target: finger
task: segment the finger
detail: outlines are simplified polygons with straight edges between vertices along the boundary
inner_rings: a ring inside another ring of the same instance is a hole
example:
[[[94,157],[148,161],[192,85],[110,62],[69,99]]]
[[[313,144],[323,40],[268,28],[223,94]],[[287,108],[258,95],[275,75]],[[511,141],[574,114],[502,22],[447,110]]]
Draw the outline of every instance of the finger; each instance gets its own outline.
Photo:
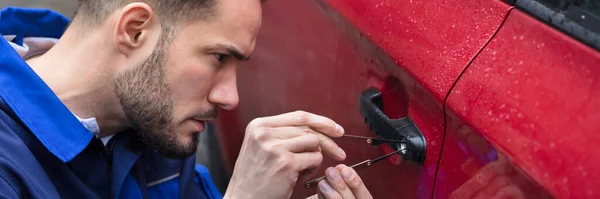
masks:
[[[326,199],[324,195],[319,191],[318,190],[318,194],[317,194],[319,199]]]
[[[482,199],[487,199],[491,198],[491,196],[495,195],[498,191],[507,186],[510,186],[512,183],[511,179],[507,176],[501,175],[502,176],[498,176],[488,183],[486,185],[478,194],[476,194],[474,198],[477,199],[481,198]]]
[[[266,117],[257,119],[253,121],[251,125],[255,125],[267,127],[273,127],[296,126],[308,126],[316,131],[324,134],[331,137],[341,137],[344,133],[344,129],[339,125],[329,118],[306,112],[302,111],[297,111],[274,116]]]
[[[493,199],[512,198],[519,199],[524,199],[525,197],[525,195],[522,189],[515,185],[511,185],[506,187],[505,187],[500,190],[494,195],[492,197],[488,197],[488,198]]]
[[[318,136],[314,134],[304,134],[304,135],[283,140],[278,141],[278,145],[281,145],[282,148],[286,150],[294,153],[311,152],[318,152],[319,150],[320,142]]]
[[[371,199],[373,198],[361,179],[357,174],[355,170],[351,168],[341,164],[341,165],[336,166],[336,169],[339,170],[342,175],[342,177],[349,188],[357,199]]]
[[[269,132],[270,130],[273,134],[274,138],[281,139],[288,139],[301,136],[308,134],[315,134],[317,133],[313,130],[307,127],[302,127],[288,126],[286,127],[269,127]]]
[[[342,161],[346,158],[346,154],[344,150],[335,143],[331,138],[319,133],[316,133],[317,137],[319,141],[319,145],[323,153],[328,156],[338,161]]]
[[[312,195],[306,198],[307,199],[317,199],[321,197],[317,194],[313,194],[315,195]]]
[[[343,197],[341,198],[348,199],[355,199],[354,195],[347,185],[345,181],[343,180],[339,171],[339,170],[332,167],[331,167],[325,170],[325,172],[326,180],[337,193]]]
[[[483,167],[470,179],[462,185],[455,191],[452,193],[451,198],[455,198],[455,196],[459,198],[463,196],[466,197],[471,198],[475,196],[480,192],[486,189],[493,179],[499,176],[508,174],[513,171],[510,167],[508,162],[500,155],[498,160],[487,165]]]
[[[330,138],[309,128],[293,127],[281,127],[277,128],[272,128],[271,130],[275,136],[281,139],[287,139],[290,141],[284,141],[285,145],[289,144],[292,145],[288,147],[292,148],[296,153],[303,152],[302,148],[298,148],[299,146],[294,145],[294,142],[298,140],[294,138],[309,134],[315,135],[318,140],[318,146],[320,147],[324,154],[336,160],[341,161],[346,158],[346,153]],[[310,150],[305,151],[315,151],[311,147]],[[309,139],[307,138],[301,138],[304,139]]]
[[[318,185],[318,192],[321,197],[327,199],[342,199],[342,196],[333,189],[326,180],[322,180]]]
[[[307,152],[303,153],[297,153],[293,154],[292,159],[293,157],[293,162],[297,163],[296,165],[296,169],[297,171],[301,171],[318,168],[321,165],[323,158],[322,154],[319,152]]]
[[[301,171],[299,174],[298,179],[297,177],[297,182],[307,182],[313,179],[313,175],[314,177],[316,173],[317,174],[319,166],[315,168],[311,168],[306,170]]]

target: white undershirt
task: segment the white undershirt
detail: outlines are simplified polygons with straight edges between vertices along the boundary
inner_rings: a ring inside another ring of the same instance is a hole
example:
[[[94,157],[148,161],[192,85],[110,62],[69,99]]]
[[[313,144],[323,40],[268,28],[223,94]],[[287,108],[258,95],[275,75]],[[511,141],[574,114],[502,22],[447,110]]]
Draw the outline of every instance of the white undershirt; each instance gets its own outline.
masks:
[[[99,137],[105,146],[108,142],[114,135],[112,135],[101,137],[99,136],[100,132],[99,126],[96,120],[96,118],[89,118],[85,119],[81,118],[74,114],[75,117],[79,120],[82,125],[97,137]]]

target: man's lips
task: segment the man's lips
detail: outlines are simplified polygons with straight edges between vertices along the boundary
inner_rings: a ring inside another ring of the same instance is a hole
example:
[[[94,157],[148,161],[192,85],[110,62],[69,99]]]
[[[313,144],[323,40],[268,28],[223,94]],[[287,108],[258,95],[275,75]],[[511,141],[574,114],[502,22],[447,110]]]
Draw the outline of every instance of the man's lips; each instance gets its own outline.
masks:
[[[192,119],[193,123],[194,123],[196,128],[195,129],[195,133],[199,133],[205,130],[206,124],[206,122],[202,120],[200,120]]]
[[[210,122],[214,120],[214,118],[194,118],[190,119],[196,124],[196,130],[198,133],[204,131],[206,127],[206,123]]]
[[[196,121],[203,122],[207,122],[205,123],[211,122],[216,119],[214,118],[193,118],[191,119]]]

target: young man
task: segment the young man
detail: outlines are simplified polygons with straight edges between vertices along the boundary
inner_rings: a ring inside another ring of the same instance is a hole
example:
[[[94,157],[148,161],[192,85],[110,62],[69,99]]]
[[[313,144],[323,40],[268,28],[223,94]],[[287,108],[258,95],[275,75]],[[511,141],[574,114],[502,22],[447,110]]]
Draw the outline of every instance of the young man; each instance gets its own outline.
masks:
[[[0,33],[6,39],[0,39],[0,198],[220,198],[205,168],[194,166],[194,155],[198,142],[198,134],[204,130],[205,123],[216,118],[218,108],[231,109],[237,107],[236,67],[242,61],[248,59],[253,49],[261,21],[261,2],[257,0],[80,0],[79,10],[67,29],[67,18],[48,11],[7,8],[0,13]],[[225,198],[289,198],[296,181],[305,182],[321,163],[324,154],[341,161],[347,156],[329,137],[343,136],[344,129],[330,119],[309,113],[299,111],[275,116],[255,119],[247,127],[244,141]],[[319,183],[319,193],[321,198],[372,198],[355,171],[343,164],[326,170],[327,179]]]

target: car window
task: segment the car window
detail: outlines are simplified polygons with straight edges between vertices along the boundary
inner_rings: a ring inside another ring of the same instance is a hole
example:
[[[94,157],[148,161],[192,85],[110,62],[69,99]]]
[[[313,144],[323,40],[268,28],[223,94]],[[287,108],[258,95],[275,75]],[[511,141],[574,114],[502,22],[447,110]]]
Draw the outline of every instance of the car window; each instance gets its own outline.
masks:
[[[535,0],[554,10],[565,10],[570,6],[574,6],[579,8],[587,12],[596,16],[600,16],[600,0]]]
[[[600,0],[516,0],[514,3],[517,8],[548,24],[597,50],[600,50]]]
[[[536,0],[539,2],[550,8],[554,9],[555,10],[562,10],[567,7],[572,0]]]
[[[566,16],[571,20],[579,24],[584,28],[588,30],[597,34],[600,34],[600,0],[573,0],[565,12]]]
[[[600,0],[576,0],[574,3],[574,5],[579,7],[584,10],[596,16],[596,17],[600,16]]]

